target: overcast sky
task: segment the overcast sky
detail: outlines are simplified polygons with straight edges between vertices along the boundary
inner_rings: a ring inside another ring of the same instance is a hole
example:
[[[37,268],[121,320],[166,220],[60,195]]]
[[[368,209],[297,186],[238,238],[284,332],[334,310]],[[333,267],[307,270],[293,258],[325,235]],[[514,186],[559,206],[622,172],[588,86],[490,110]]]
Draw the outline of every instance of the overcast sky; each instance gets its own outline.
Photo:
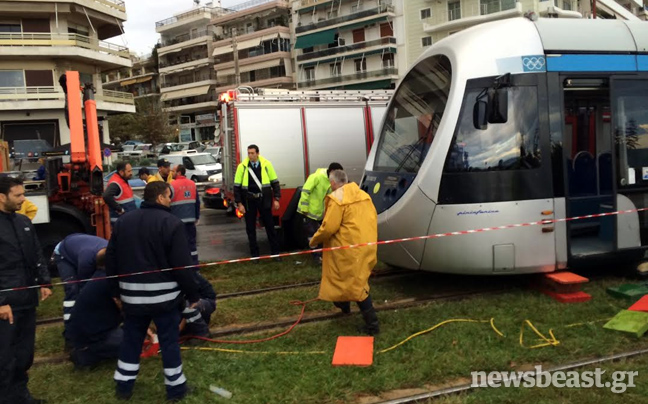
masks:
[[[171,17],[175,14],[192,9],[194,6],[194,0],[125,0],[126,4],[127,20],[124,25],[125,35],[118,37],[108,39],[108,41],[119,45],[129,46],[130,50],[140,54],[150,53],[152,48],[159,39],[159,35],[155,30],[155,22]],[[248,0],[222,0],[222,6],[227,7],[243,3]],[[210,0],[201,0],[200,4],[203,5]]]

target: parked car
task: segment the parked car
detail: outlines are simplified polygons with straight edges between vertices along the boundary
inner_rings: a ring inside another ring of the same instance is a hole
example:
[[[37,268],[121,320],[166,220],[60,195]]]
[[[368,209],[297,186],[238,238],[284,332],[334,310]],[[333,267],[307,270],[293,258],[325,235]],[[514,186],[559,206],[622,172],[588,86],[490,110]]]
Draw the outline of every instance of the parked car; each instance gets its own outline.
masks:
[[[186,149],[187,144],[175,143],[162,143],[155,146],[153,150],[154,153],[159,155],[164,154],[168,154],[182,151]]]
[[[209,153],[218,161],[216,162],[221,163],[222,155],[222,150],[221,146],[211,146],[202,151],[205,153]]]
[[[180,164],[184,165],[186,169],[186,177],[196,182],[203,182],[208,181],[220,184],[222,183],[222,166],[211,154],[205,153],[196,153],[194,149],[189,151],[166,155],[165,158],[170,162],[172,167],[176,166]]]
[[[151,151],[151,144],[139,144],[133,147],[135,148],[131,150],[126,150],[119,154],[123,157],[140,157],[151,158],[156,157],[152,149]]]
[[[203,152],[205,148],[205,146],[198,141],[192,141],[188,142],[182,142],[178,144],[183,145],[186,147],[182,150],[195,150],[199,152]]]

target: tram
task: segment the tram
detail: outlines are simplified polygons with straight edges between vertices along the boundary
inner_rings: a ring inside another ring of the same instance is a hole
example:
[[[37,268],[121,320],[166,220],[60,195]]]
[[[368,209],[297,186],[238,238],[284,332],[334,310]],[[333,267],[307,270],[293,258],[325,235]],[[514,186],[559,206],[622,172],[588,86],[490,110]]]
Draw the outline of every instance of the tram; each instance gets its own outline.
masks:
[[[441,40],[424,53],[400,82],[383,119],[381,130],[366,163],[361,188],[370,194],[378,212],[379,239],[384,240],[644,208],[648,206],[648,23],[614,20],[519,18],[481,24]],[[623,214],[379,246],[379,259],[399,267],[447,273],[491,275],[545,272],[609,259],[612,263],[642,261],[648,242],[648,212],[636,212]]]

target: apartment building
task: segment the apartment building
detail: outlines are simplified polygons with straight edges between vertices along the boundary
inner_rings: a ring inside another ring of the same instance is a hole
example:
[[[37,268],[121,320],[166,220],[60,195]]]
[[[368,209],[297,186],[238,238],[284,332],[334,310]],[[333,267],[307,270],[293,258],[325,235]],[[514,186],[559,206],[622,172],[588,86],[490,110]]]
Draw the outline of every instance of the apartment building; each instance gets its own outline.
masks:
[[[299,89],[383,89],[394,88],[396,82],[407,66],[406,56],[405,27],[403,23],[403,2],[398,0],[300,0],[293,2],[293,22],[296,41],[295,46],[297,85]]]
[[[164,107],[169,113],[173,122],[180,125],[179,141],[184,141],[213,139],[216,122],[214,114],[217,106],[216,85],[216,76],[213,69],[214,60],[212,55],[215,37],[215,27],[211,25],[212,18],[225,12],[220,6],[220,2],[214,2],[177,14],[172,17],[156,23],[156,31],[161,34],[161,44],[157,51],[158,55],[161,98]]]
[[[157,58],[150,53],[143,55],[137,55],[131,54],[132,67],[125,68],[102,74],[103,88],[107,90],[127,92],[132,94],[135,99],[160,96],[159,75],[157,65]]]
[[[534,12],[541,17],[564,18],[592,18],[593,12],[590,1],[568,0],[447,0],[440,1],[424,0],[406,0],[405,5],[405,19],[408,29],[407,35],[408,47],[408,64],[412,63],[432,44],[454,33],[472,26],[485,22],[521,16],[528,12]],[[645,19],[645,10],[640,0],[596,0],[596,18],[614,18],[628,20],[634,20]]]
[[[212,21],[217,37],[214,47],[213,56],[215,60],[214,68],[218,82],[217,93],[239,86],[294,89],[293,67],[291,51],[291,34],[289,25],[291,9],[289,0],[252,0],[228,9],[226,14],[214,17]]]
[[[101,72],[133,66],[127,47],[105,41],[110,38],[122,34],[122,25],[126,18],[126,10],[123,0],[34,0],[12,1],[0,1],[0,137],[10,142],[20,139],[45,139],[53,146],[70,143],[70,134],[64,114],[65,95],[58,81],[60,75],[69,70],[79,71],[82,83],[92,82],[95,87],[99,123],[104,142],[109,142],[108,114],[135,112],[134,100],[132,94],[120,91],[104,90],[101,84]]]

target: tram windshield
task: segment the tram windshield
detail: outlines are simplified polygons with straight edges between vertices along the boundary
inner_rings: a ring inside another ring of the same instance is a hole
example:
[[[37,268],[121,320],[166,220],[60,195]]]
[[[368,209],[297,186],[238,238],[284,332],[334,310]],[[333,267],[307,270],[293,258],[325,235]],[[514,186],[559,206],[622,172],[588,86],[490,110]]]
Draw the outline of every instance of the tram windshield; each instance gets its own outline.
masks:
[[[417,173],[431,145],[445,110],[451,83],[451,65],[449,59],[442,55],[435,55],[421,62],[406,76],[398,89],[388,110],[386,119],[381,133],[374,166],[374,171]]]

